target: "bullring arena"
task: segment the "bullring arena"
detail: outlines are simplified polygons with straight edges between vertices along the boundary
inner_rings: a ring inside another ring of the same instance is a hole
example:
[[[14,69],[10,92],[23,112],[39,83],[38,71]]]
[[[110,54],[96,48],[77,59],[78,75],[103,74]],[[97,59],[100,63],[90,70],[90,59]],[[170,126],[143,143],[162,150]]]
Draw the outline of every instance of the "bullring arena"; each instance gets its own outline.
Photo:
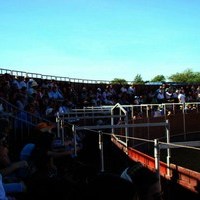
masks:
[[[138,162],[144,167],[157,175],[163,192],[163,199],[176,199],[184,195],[186,199],[199,199],[200,165],[199,141],[200,133],[200,100],[198,95],[200,91],[198,85],[180,85],[172,83],[145,85],[122,85],[118,84],[114,85],[110,82],[61,77],[3,69],[1,69],[1,119],[6,119],[10,126],[9,144],[11,159],[15,161],[22,158],[22,149],[31,143],[35,147],[38,135],[38,131],[42,132],[51,130],[54,135],[54,153],[61,152],[67,145],[67,158],[56,159],[56,173],[51,172],[51,176],[61,175],[66,177],[66,181],[54,180],[56,184],[50,183],[45,186],[46,182],[39,176],[26,179],[27,191],[8,193],[18,199],[34,199],[39,195],[50,198],[48,190],[52,192],[52,199],[54,199],[53,190],[60,192],[63,199],[81,199],[77,192],[83,190],[79,187],[85,187],[85,182],[93,178],[96,173],[107,173],[120,174],[126,167]],[[173,93],[173,97],[164,99],[160,102],[155,100],[155,92],[162,88]],[[175,94],[182,90],[186,93],[186,103],[181,103]],[[71,192],[66,194],[61,190],[66,183]],[[29,154],[25,155],[26,159],[30,159]]]

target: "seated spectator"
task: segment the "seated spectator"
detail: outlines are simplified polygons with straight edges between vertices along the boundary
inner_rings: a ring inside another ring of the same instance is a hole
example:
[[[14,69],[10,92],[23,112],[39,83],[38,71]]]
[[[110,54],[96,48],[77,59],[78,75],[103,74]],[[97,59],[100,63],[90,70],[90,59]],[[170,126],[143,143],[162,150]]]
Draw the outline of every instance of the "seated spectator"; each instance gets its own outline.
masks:
[[[178,95],[178,99],[179,103],[183,103],[183,105],[186,101],[186,98],[184,90],[180,90]]]
[[[2,176],[0,173],[0,200],[15,200],[15,198],[10,196],[7,196],[6,192],[4,188],[4,185],[2,181]]]
[[[23,169],[28,167],[28,163],[27,162],[22,160],[23,161],[19,161],[13,162],[11,161],[9,155],[9,151],[7,147],[4,143],[5,139],[1,139],[0,144],[0,172],[3,176],[5,180],[9,181],[14,180],[18,180],[18,177],[23,177],[23,173],[22,175],[20,169]]]
[[[138,162],[139,163],[136,163],[132,166],[128,167],[122,172],[121,177],[130,182],[133,183],[135,190],[137,191],[138,199],[145,200],[162,200],[162,195],[160,183],[158,177],[156,173],[151,171]]]
[[[55,143],[59,138],[56,137],[56,130],[55,125],[46,123],[47,122],[41,122],[36,126],[35,137],[35,148],[33,151],[33,159],[37,169],[36,174],[40,174],[46,178],[56,177],[57,175],[57,165],[55,164],[55,160],[73,155],[74,153],[74,149],[67,149],[64,144],[61,143],[62,148],[55,148]]]
[[[156,99],[158,104],[164,103],[165,101],[165,93],[164,95],[165,92],[163,87],[161,86],[156,90],[155,95]]]
[[[37,93],[36,87],[37,89],[38,84],[35,80],[31,79],[30,79],[27,86],[28,86],[27,89],[27,93],[28,95],[32,95],[33,93]]]
[[[109,198],[117,200],[123,200],[121,199],[128,200],[133,200],[135,195],[135,191],[132,183],[120,177],[119,175],[110,173],[100,173],[89,182],[86,192],[86,199],[91,200],[100,200]]]
[[[48,97],[51,99],[57,99],[55,100],[64,99],[62,93],[59,89],[58,86],[54,85],[50,90],[48,93]]]
[[[28,165],[26,161],[20,161],[12,162],[9,155],[9,148],[7,139],[8,133],[6,132],[8,128],[9,124],[9,121],[6,119],[0,119],[1,123],[0,121],[0,173],[1,173],[3,177],[12,177],[14,174],[16,177],[19,169],[28,167]]]
[[[7,139],[6,137],[7,135],[6,131],[9,125],[9,121],[6,119],[1,119],[0,128],[0,172],[3,178],[3,183],[5,184],[5,188],[6,193],[19,192],[24,192],[26,189],[26,187],[24,183],[24,180],[26,176],[26,172],[28,165],[29,164],[25,161],[24,160],[14,161],[11,160],[9,155],[9,151]]]
[[[162,115],[162,110],[159,106],[155,106],[155,111],[154,109],[153,117],[161,117]]]

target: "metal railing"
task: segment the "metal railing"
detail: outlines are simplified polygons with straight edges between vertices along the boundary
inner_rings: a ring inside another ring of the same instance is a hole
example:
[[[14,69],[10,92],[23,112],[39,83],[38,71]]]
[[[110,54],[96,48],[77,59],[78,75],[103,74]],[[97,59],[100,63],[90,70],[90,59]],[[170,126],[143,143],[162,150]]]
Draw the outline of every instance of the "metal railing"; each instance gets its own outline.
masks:
[[[7,118],[9,121],[11,126],[12,132],[12,139],[14,142],[13,149],[14,147],[17,151],[18,145],[22,147],[22,146],[25,142],[26,139],[30,137],[31,134],[35,128],[38,123],[42,122],[46,122],[50,123],[48,120],[42,117],[18,108],[14,105],[2,98],[0,98],[0,103],[1,107],[0,116],[2,118]]]
[[[5,73],[9,74],[13,76],[20,76],[32,78],[36,78],[43,79],[52,80],[68,82],[81,83],[93,84],[110,83],[110,81],[104,80],[95,80],[87,79],[75,78],[60,76],[50,75],[46,75],[38,73],[27,72],[15,70],[12,70],[0,68],[0,74],[5,74]]]

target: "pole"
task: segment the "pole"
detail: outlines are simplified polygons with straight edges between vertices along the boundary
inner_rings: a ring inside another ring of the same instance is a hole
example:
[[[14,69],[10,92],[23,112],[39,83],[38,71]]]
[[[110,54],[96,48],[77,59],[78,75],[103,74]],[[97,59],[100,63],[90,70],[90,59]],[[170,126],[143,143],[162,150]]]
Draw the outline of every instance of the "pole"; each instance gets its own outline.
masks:
[[[64,129],[64,118],[62,118],[61,121],[61,136],[62,144],[63,146],[65,142]]]
[[[74,155],[76,158],[77,154],[77,140],[76,133],[75,126],[73,123],[72,128],[72,130],[74,138]]]
[[[170,143],[170,139],[169,126],[169,122],[170,121],[166,120],[166,123],[168,123],[168,127],[166,127],[166,131],[167,143],[168,144],[167,147],[168,145],[167,150],[167,174],[169,177],[170,173],[170,164],[171,152],[169,144]]]
[[[57,137],[60,138],[60,119],[58,111],[57,114],[56,118],[57,126]]]
[[[100,154],[101,158],[100,156],[101,160],[101,172],[104,172],[104,161],[103,148],[103,142],[102,133],[103,132],[99,131],[99,144]]]
[[[161,186],[160,175],[160,151],[159,146],[158,139],[154,139],[154,151],[155,165],[156,172],[158,177],[159,183]]]

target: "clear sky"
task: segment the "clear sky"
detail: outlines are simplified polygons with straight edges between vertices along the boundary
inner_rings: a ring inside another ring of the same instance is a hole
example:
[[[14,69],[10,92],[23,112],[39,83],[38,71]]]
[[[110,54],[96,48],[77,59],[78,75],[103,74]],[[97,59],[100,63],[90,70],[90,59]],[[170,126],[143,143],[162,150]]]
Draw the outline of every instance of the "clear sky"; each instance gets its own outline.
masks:
[[[163,75],[167,77],[178,72],[182,72],[187,69],[191,69],[195,72],[199,72],[200,66],[200,0],[0,0],[0,68],[39,73],[49,75],[55,75],[76,78],[103,80],[112,80],[115,78],[122,78],[128,81],[133,81],[137,74],[141,75],[144,81],[150,80],[157,75]]]

